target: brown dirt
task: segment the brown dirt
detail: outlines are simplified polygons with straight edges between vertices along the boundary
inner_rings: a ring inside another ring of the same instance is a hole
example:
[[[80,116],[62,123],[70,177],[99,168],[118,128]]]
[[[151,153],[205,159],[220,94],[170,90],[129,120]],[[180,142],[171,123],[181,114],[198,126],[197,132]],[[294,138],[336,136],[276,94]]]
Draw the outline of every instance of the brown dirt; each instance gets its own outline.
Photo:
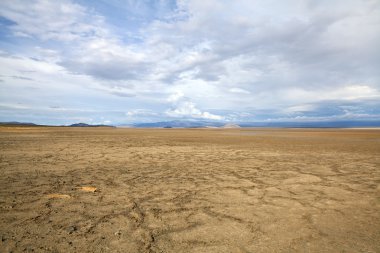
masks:
[[[380,130],[266,129],[136,129],[0,127],[0,252],[380,252]]]

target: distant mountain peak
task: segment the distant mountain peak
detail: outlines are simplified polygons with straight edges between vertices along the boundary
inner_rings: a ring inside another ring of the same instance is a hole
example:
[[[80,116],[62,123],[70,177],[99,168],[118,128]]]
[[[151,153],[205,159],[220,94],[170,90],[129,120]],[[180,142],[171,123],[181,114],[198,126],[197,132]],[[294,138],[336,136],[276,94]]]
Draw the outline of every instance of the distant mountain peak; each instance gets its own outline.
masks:
[[[9,126],[41,126],[33,123],[12,121],[10,122],[0,122],[0,125]]]
[[[240,128],[240,126],[236,124],[230,123],[228,123],[224,125],[223,128]]]
[[[112,127],[114,126],[99,124],[95,125],[91,125],[86,123],[75,123],[68,126],[71,127]]]
[[[83,123],[75,123],[68,126],[73,127],[87,127],[91,125],[84,123]]]

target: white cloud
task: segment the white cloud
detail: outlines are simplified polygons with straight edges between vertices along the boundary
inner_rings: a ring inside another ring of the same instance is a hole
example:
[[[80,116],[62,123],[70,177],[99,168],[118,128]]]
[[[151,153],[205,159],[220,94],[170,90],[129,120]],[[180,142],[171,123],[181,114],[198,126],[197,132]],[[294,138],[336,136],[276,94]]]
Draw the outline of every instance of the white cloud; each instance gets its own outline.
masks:
[[[166,114],[171,117],[186,117],[203,119],[216,120],[223,120],[224,118],[222,116],[210,113],[206,111],[202,111],[196,107],[195,103],[191,102],[189,98],[184,96],[185,95],[181,91],[177,91],[169,96],[167,100],[169,102],[172,104],[172,108],[166,111]]]
[[[316,109],[315,105],[309,104],[299,104],[301,105],[297,105],[286,108],[283,110],[287,113],[294,113],[305,112],[312,111]]]
[[[228,90],[233,93],[244,94],[250,94],[250,92],[244,89],[238,88],[232,88]]]
[[[277,91],[276,92],[275,96],[278,96],[280,100],[284,102],[289,101],[303,103],[312,102],[316,102],[328,100],[348,100],[369,99],[380,98],[380,91],[375,88],[371,87],[367,85],[351,85],[347,85],[342,87],[335,87],[323,88],[316,90],[310,90],[302,88],[297,88],[295,87]],[[280,94],[283,94],[282,98],[280,98]]]
[[[176,108],[168,110],[166,114],[172,117],[187,117],[203,119],[217,120],[221,120],[225,118],[224,117],[210,113],[205,111],[203,112],[197,108],[196,108],[195,104],[189,101],[183,101],[178,104]]]
[[[376,98],[380,99],[380,91],[374,88],[367,85],[348,85],[337,90],[333,90],[330,94],[325,94],[325,99],[329,98],[353,100],[365,98]]]
[[[132,117],[139,116],[137,117],[144,116],[155,116],[159,115],[157,113],[150,110],[142,109],[133,109],[135,110],[131,110],[126,113],[127,116]]]
[[[88,36],[104,36],[106,30],[102,29],[103,23],[102,17],[95,15],[88,15],[88,10],[80,5],[67,0],[59,1],[54,1],[32,0],[27,2],[20,0],[6,0],[1,2],[0,9],[0,15],[8,19],[16,22],[16,24],[12,25],[11,29],[16,36],[35,37],[44,40],[48,40],[73,41]]]
[[[180,99],[184,98],[184,93],[180,91],[178,91],[174,93],[169,96],[167,100],[168,102],[175,103],[179,101]]]

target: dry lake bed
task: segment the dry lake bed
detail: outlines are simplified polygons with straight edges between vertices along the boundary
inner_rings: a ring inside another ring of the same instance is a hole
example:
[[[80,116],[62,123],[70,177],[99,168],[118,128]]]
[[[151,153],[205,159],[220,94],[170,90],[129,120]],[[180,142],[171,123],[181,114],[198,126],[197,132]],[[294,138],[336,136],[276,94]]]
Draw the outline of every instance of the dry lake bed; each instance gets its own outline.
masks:
[[[0,252],[232,252],[380,252],[380,130],[372,129],[135,129],[101,128],[15,127],[0,127]]]

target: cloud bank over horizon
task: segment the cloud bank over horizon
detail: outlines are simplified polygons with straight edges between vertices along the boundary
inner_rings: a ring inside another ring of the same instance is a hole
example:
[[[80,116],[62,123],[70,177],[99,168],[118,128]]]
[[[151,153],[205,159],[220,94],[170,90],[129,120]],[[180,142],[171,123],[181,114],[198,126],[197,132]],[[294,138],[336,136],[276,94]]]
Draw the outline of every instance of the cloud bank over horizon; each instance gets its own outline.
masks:
[[[282,121],[380,120],[380,2],[376,0],[321,1],[303,0],[276,1],[252,0],[227,1],[215,0],[204,1],[192,0],[165,1],[111,0],[88,1],[5,0],[0,2],[0,121],[25,121],[46,124],[68,124],[79,122],[98,124],[128,124],[136,122],[152,122],[179,119],[235,122]]]

